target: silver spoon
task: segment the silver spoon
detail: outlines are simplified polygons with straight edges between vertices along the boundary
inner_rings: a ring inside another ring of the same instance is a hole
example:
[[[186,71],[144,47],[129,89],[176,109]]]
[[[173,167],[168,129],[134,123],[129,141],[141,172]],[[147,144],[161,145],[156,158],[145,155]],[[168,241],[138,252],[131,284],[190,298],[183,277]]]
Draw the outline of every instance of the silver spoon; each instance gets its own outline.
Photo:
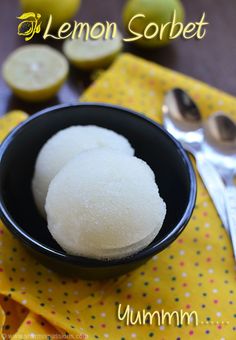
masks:
[[[215,166],[217,170],[220,174],[225,184],[225,189],[224,194],[226,211],[227,213],[229,230],[233,246],[235,259],[236,259],[236,187],[234,183],[234,179],[236,172],[236,123],[228,116],[222,112],[218,112],[211,116],[207,121],[205,125],[205,140],[206,138],[205,151],[207,156]]]
[[[206,187],[213,201],[216,208],[225,228],[228,229],[228,222],[224,202],[224,198],[222,194],[224,190],[224,183],[214,167],[206,158],[203,151],[203,147],[204,137],[202,125],[202,120],[200,112],[197,106],[185,91],[177,88],[168,92],[165,97],[163,106],[164,126],[176,139],[180,141],[183,147],[195,157],[197,168]]]

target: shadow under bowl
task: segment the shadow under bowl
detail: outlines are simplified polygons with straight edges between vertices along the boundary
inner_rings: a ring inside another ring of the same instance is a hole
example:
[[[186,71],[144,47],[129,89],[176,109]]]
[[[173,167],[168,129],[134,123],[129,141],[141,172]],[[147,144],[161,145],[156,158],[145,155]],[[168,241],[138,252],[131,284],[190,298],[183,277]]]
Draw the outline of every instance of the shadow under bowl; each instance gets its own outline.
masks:
[[[30,249],[38,259],[46,265],[67,275],[74,275],[89,279],[102,279],[123,274],[139,266],[172,243],[185,227],[190,218],[195,205],[196,193],[196,184],[195,175],[190,160],[180,144],[167,132],[159,125],[142,115],[121,107],[103,104],[89,103],[55,106],[44,110],[32,116],[13,130],[4,141],[0,148],[0,205],[1,217],[8,229]],[[146,161],[154,171],[161,196],[167,204],[167,214],[161,230],[153,242],[144,249],[132,256],[116,260],[99,260],[77,256],[68,255],[54,240],[48,230],[46,221],[40,216],[35,206],[31,190],[31,183],[36,159],[39,151],[45,142],[58,131],[73,125],[89,125],[91,124],[110,129],[126,137],[134,148],[136,156]]]

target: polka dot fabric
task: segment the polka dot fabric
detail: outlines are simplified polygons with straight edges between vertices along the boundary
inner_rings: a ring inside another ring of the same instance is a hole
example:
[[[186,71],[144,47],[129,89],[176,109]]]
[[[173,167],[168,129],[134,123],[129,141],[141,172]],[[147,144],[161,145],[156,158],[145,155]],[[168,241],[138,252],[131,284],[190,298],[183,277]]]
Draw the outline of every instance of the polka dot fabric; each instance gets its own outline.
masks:
[[[2,223],[0,227],[0,294],[8,298],[8,302],[0,300],[0,326],[5,334],[4,326],[8,325],[8,333],[14,334],[18,338],[33,338],[38,334],[43,338],[46,334],[50,337],[61,337],[68,333],[79,339],[144,340],[148,339],[169,340],[198,339],[231,340],[236,339],[236,308],[235,303],[236,269],[229,239],[223,228],[205,188],[197,174],[198,191],[196,208],[186,229],[173,244],[140,268],[117,279],[112,279],[105,282],[69,279],[53,272],[43,266],[30,256],[24,247],[7,230]],[[161,123],[161,106],[164,92],[175,86],[184,88],[192,95],[200,107],[205,117],[214,111],[225,110],[236,118],[236,99],[228,95],[190,78],[125,53],[85,92],[81,101],[107,102],[122,105],[143,113]],[[117,318],[117,307],[122,303],[122,309],[129,304],[134,310],[159,311],[197,311],[199,320],[198,327],[191,324],[182,326],[149,324],[128,326]],[[16,113],[10,117],[6,116],[0,121],[0,131],[7,133],[14,120],[16,125],[23,117]],[[14,312],[17,307],[23,308],[26,314],[24,318],[19,314]],[[14,318],[10,317],[9,312],[13,311]]]
[[[36,337],[40,335],[40,339],[45,340],[54,339],[58,339],[58,335],[63,335],[63,333],[61,333],[56,329],[49,323],[42,318],[42,317],[31,312],[29,312],[27,316],[21,324],[12,338],[14,340],[20,339],[23,340],[31,338],[31,339],[38,338]]]

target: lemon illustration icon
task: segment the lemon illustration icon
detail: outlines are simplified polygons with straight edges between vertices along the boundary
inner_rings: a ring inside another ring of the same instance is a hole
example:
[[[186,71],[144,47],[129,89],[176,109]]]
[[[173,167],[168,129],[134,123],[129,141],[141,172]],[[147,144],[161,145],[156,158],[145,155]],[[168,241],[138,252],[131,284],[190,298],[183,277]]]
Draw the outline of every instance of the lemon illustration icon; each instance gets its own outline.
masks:
[[[33,38],[33,37],[35,33],[39,33],[41,30],[41,15],[40,13],[28,12],[26,13],[24,13],[16,19],[24,20],[18,25],[18,35],[23,36],[25,37],[25,41],[28,41]]]

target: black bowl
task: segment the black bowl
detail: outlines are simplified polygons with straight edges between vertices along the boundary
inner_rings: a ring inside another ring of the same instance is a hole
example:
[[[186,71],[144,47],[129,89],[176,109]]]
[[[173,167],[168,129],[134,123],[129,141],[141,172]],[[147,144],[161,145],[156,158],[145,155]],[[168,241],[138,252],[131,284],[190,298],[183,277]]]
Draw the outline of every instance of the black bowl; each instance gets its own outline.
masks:
[[[179,143],[159,125],[144,116],[123,108],[109,105],[88,103],[83,103],[76,105],[51,107],[32,116],[13,130],[4,141],[0,148],[0,202],[1,218],[12,233],[23,242],[45,264],[66,274],[75,274],[85,278],[99,279],[122,274],[139,266],[172,243],[185,227],[191,216],[194,207],[196,195],[196,184],[194,172],[189,158]],[[167,205],[167,214],[161,231],[152,243],[143,250],[132,256],[117,260],[106,261],[67,255],[53,239],[48,231],[46,221],[41,218],[35,206],[31,190],[31,181],[38,152],[44,143],[56,132],[72,125],[88,125],[90,124],[106,127],[126,136],[136,151],[136,156],[141,158],[149,164],[157,176],[160,193]]]

